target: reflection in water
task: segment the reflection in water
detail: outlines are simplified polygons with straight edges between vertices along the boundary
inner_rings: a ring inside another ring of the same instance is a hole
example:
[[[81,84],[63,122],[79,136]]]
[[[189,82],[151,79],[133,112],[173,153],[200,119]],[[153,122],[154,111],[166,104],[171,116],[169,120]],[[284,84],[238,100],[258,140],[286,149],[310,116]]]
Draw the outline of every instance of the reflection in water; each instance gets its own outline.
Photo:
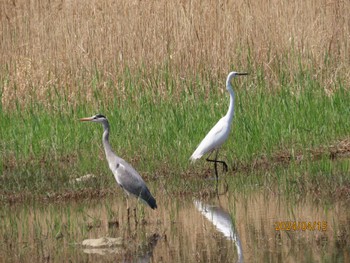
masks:
[[[350,211],[348,202],[333,202],[331,207],[320,201],[316,203],[313,199],[305,198],[298,201],[294,201],[281,195],[277,197],[272,191],[240,194],[229,192],[220,198],[220,204],[228,211],[235,211],[233,223],[230,214],[208,202],[196,201],[194,206],[192,197],[187,198],[157,194],[159,198],[159,208],[155,214],[147,209],[137,215],[144,220],[144,224],[127,226],[127,212],[122,198],[106,198],[74,202],[48,204],[32,203],[14,206],[3,205],[0,210],[0,262],[70,262],[206,262],[210,263],[243,261],[243,253],[245,262],[349,262]],[[275,224],[282,221],[319,221],[327,223],[327,229],[311,231],[277,231]],[[100,248],[75,245],[86,239],[95,239],[101,237],[120,237],[124,242],[122,247],[117,246]],[[208,226],[216,235],[207,235]],[[217,238],[217,233],[222,238]]]
[[[87,254],[96,254],[102,256],[113,254],[122,254],[126,249],[126,242],[121,238],[116,238],[104,237],[97,239],[88,239],[83,241],[82,244],[84,248],[83,252]],[[160,236],[160,235],[156,233],[148,237],[145,245],[138,244],[139,248],[137,252],[127,257],[122,261],[126,263],[129,262],[136,262],[143,263],[150,262],[153,255],[153,251],[156,246]],[[131,249],[132,251],[136,249]]]
[[[136,261],[134,258],[129,260],[124,260],[125,263],[129,262],[146,263],[151,262],[151,260],[153,256],[153,251],[156,246],[159,239],[160,239],[160,235],[155,233],[156,234],[151,235],[148,239],[146,247],[144,247],[138,255]]]
[[[222,207],[205,204],[198,200],[195,200],[194,203],[196,208],[222,233],[224,234],[224,236],[230,240],[233,240],[237,249],[238,258],[238,262],[243,262],[243,252],[241,242],[237,232],[233,224],[230,214],[223,210]]]

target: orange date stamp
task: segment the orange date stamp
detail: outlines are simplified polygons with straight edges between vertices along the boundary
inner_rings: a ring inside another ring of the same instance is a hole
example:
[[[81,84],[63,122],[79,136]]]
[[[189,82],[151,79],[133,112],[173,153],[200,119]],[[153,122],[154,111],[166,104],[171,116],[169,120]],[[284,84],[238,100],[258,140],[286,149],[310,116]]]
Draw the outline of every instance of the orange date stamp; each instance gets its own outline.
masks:
[[[275,231],[326,231],[327,229],[327,221],[282,221],[278,221],[274,222]]]

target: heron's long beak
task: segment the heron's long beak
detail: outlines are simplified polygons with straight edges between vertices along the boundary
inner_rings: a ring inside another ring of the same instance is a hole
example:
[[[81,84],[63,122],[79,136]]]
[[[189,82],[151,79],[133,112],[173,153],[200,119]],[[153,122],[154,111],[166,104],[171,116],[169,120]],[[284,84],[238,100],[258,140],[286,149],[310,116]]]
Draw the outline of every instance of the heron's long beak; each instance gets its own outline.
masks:
[[[89,118],[84,118],[78,119],[81,121],[91,121],[94,119],[91,117],[87,117]]]
[[[240,72],[242,73],[238,72],[237,71],[236,75],[248,75],[248,73],[246,72]]]

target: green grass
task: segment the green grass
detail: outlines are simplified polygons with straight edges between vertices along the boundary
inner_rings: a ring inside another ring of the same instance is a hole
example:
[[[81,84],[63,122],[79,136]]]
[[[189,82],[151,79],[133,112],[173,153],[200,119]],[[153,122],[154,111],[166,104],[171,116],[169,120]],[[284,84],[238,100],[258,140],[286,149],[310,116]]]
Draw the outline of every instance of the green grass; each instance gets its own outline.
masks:
[[[77,119],[103,112],[108,117],[111,127],[110,141],[115,152],[133,165],[147,181],[153,181],[157,178],[164,179],[179,176],[189,171],[201,173],[208,166],[204,160],[191,167],[188,159],[201,140],[211,128],[227,111],[229,100],[224,84],[225,78],[221,79],[195,77],[191,80],[171,77],[165,69],[147,78],[142,70],[133,77],[128,71],[115,82],[106,82],[111,94],[99,93],[100,72],[96,72],[91,82],[94,96],[93,101],[88,101],[81,95],[81,101],[71,102],[68,95],[60,97],[56,91],[60,87],[53,87],[52,92],[48,92],[46,101],[39,101],[32,97],[29,106],[24,107],[15,101],[16,107],[12,110],[6,110],[0,107],[0,148],[2,155],[0,166],[0,190],[4,193],[18,193],[29,192],[43,195],[70,190],[77,190],[88,187],[95,188],[114,188],[114,180],[106,163],[101,141],[102,133],[101,125],[94,123],[81,123]],[[285,82],[282,76],[280,86],[272,90],[264,80],[264,73],[260,70],[256,77],[253,71],[250,76],[233,81],[236,97],[235,115],[229,140],[223,145],[220,155],[231,166],[235,163],[248,163],[262,156],[270,156],[277,151],[286,151],[292,155],[296,152],[303,152],[307,149],[328,145],[338,139],[349,137],[350,94],[340,80],[332,95],[328,96],[317,80],[312,77],[312,72],[302,72],[293,78],[294,82]],[[68,180],[90,173],[98,176],[96,182],[73,186]],[[120,94],[114,90],[115,85],[125,85],[124,93]],[[157,94],[157,85],[166,87],[167,94]],[[85,92],[81,86],[81,94]]]

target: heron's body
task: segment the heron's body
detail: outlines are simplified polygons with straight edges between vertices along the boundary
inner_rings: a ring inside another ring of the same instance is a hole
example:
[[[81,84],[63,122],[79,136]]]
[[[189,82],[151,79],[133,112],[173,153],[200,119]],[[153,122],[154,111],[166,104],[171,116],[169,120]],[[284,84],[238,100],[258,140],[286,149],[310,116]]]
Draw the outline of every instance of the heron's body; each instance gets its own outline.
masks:
[[[149,205],[153,209],[157,208],[156,201],[150,192],[144,181],[137,171],[128,163],[123,159],[117,156],[113,151],[110,145],[109,140],[109,124],[107,119],[102,115],[99,114],[89,118],[84,118],[80,120],[85,121],[91,121],[98,122],[102,123],[104,130],[102,140],[107,160],[109,167],[113,174],[119,186],[121,186],[126,193],[140,199]]]
[[[216,124],[209,132],[201,142],[190,158],[193,162],[201,157],[207,153],[211,153],[216,150],[216,156],[215,160],[211,160],[208,156],[207,161],[215,162],[215,168],[216,176],[218,179],[217,170],[217,162],[222,163],[227,170],[227,164],[223,161],[218,161],[217,159],[218,151],[222,145],[227,139],[229,135],[231,129],[231,125],[234,114],[234,109],[235,95],[230,82],[233,77],[241,75],[247,75],[247,73],[243,73],[231,72],[228,76],[226,82],[226,88],[229,93],[230,97],[230,102],[228,110],[225,116],[220,119]]]

